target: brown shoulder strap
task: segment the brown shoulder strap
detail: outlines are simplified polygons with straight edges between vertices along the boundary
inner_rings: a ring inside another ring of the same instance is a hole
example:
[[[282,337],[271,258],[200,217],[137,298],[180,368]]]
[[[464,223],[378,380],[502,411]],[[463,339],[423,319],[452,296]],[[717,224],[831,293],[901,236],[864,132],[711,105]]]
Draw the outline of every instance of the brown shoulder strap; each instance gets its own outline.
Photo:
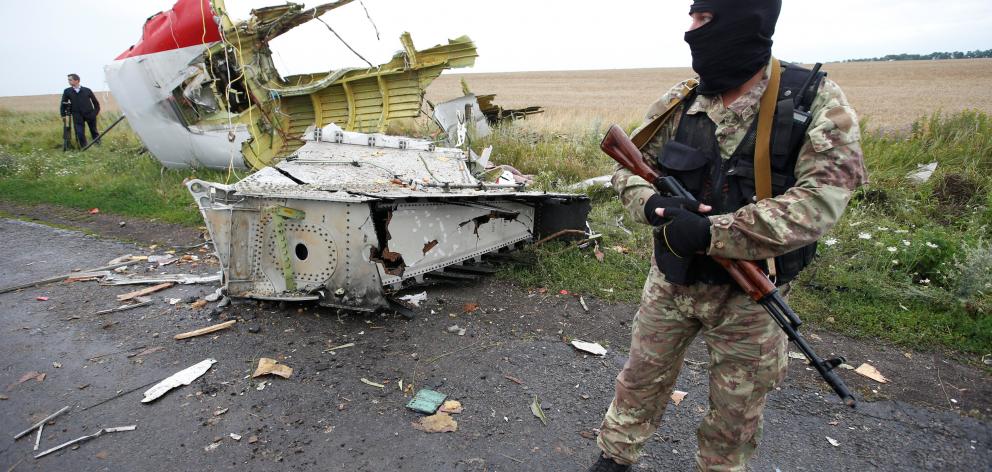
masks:
[[[691,93],[698,85],[698,81],[694,79],[690,79],[685,81],[679,95],[671,99],[663,112],[658,115],[631,137],[631,140],[638,149],[642,149],[658,132],[664,123],[671,119],[678,105],[682,103],[683,99]]]
[[[778,59],[772,57],[771,72],[767,88],[761,98],[758,119],[757,134],[755,143],[754,162],[755,187],[757,199],[760,200],[771,197],[771,171],[770,162],[772,125],[776,107],[781,74],[781,66]]]
[[[781,75],[781,66],[779,60],[773,57],[771,65],[771,75],[766,89],[761,97],[758,118],[758,124],[754,155],[754,172],[756,196],[759,201],[771,197],[772,192],[771,185],[771,166],[770,162],[771,144],[771,131],[776,107]],[[767,263],[769,275],[774,278],[777,272],[774,258],[768,258]]]

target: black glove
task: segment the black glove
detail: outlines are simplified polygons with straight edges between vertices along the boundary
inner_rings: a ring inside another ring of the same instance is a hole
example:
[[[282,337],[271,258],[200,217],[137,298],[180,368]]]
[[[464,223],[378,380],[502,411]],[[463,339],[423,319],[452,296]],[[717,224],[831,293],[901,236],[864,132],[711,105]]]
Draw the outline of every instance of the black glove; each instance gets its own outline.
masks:
[[[670,220],[665,217],[658,216],[655,211],[657,208],[665,208],[666,216],[669,208],[677,208],[694,210],[697,208],[689,208],[693,205],[691,200],[679,197],[665,197],[655,192],[647,201],[644,208],[644,214],[648,222],[653,226],[659,226]]]
[[[657,239],[670,252],[676,256],[682,258],[689,257],[700,251],[704,251],[709,247],[711,240],[710,228],[711,224],[709,219],[686,209],[675,207],[664,207],[664,217],[654,216],[666,222],[655,228]]]

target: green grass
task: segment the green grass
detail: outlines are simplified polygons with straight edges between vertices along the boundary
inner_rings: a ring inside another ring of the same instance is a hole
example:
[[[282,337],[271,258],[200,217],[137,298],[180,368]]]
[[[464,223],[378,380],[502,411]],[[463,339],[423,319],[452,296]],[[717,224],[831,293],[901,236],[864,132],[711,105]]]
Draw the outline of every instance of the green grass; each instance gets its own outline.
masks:
[[[194,203],[182,183],[185,178],[200,178],[223,182],[227,177],[226,173],[203,170],[165,170],[149,153],[142,153],[141,143],[124,122],[111,131],[100,146],[93,146],[85,152],[74,151],[62,152],[62,125],[58,115],[16,113],[0,109],[0,198],[8,201],[31,204],[46,203],[87,210],[97,208],[104,213],[141,217],[192,226],[201,225],[202,221]],[[101,128],[109,125],[117,117],[101,117]]]
[[[824,239],[818,258],[796,283],[791,302],[803,318],[815,326],[858,337],[877,339],[915,348],[942,348],[968,355],[992,354],[992,119],[976,111],[946,116],[936,115],[919,120],[906,137],[865,132],[863,143],[872,183],[858,192],[841,221]],[[163,169],[143,148],[124,123],[108,135],[107,142],[84,153],[61,151],[61,121],[54,114],[24,114],[0,110],[0,200],[52,204],[189,225],[202,225],[198,211],[181,182],[190,177],[229,183],[243,177],[215,171]],[[605,260],[599,263],[592,248],[580,249],[571,244],[555,242],[519,251],[519,262],[505,267],[500,276],[528,287],[542,287],[622,302],[637,302],[648,266],[651,248],[649,227],[631,223],[611,189],[593,188],[586,190],[594,203],[589,225],[603,237],[597,241]],[[613,171],[613,162],[597,149],[605,125],[596,122],[583,133],[560,134],[538,133],[521,126],[499,127],[492,136],[476,141],[474,147],[494,146],[493,160],[534,175],[538,189],[562,191],[570,184]],[[923,185],[910,185],[904,177],[918,165],[938,161],[938,171]],[[615,224],[622,216],[631,235]]]

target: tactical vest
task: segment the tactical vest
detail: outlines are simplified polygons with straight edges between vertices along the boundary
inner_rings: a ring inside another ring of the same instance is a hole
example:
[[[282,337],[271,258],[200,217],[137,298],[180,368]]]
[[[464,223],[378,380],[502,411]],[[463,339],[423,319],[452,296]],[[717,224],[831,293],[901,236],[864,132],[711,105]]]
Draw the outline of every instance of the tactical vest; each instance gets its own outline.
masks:
[[[686,114],[697,94],[693,91],[684,101],[679,124],[674,138],[666,143],[657,157],[657,165],[664,174],[674,176],[701,202],[713,207],[712,215],[731,213],[756,201],[754,166],[754,153],[758,119],[754,119],[741,143],[727,160],[722,159],[715,135],[717,125],[704,113]],[[811,78],[811,71],[782,61],[783,67],[771,139],[771,168],[772,196],[780,195],[796,184],[795,165],[811,119],[809,111],[822,79],[826,74],[818,71]],[[665,250],[657,263],[669,282],[684,285],[700,282],[710,284],[727,284],[733,281],[725,270],[708,256],[700,255],[680,258]],[[775,284],[782,285],[794,279],[815,257],[816,242],[774,258],[777,271]],[[767,264],[762,260],[759,264],[767,274]],[[808,86],[806,92],[801,92],[804,84]]]

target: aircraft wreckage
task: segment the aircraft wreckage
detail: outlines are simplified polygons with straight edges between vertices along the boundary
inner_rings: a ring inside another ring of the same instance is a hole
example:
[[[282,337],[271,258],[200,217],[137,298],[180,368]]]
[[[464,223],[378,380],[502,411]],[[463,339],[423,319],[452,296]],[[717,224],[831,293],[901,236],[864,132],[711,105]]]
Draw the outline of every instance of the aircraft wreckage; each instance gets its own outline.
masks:
[[[416,51],[407,33],[400,38],[404,49],[389,62],[373,69],[351,69],[281,78],[273,67],[267,41],[351,0],[344,0],[308,9],[292,4],[253,10],[250,20],[234,23],[225,14],[222,0],[180,0],[171,12],[155,15],[146,22],[142,39],[105,69],[111,90],[135,130],[152,153],[166,166],[248,167],[260,170],[231,185],[194,180],[186,183],[203,216],[221,262],[224,288],[230,297],[294,301],[316,300],[322,305],[364,312],[395,307],[388,296],[396,290],[435,277],[461,281],[492,269],[480,264],[485,256],[569,229],[585,231],[590,204],[586,196],[529,191],[508,172],[494,182],[488,151],[479,156],[469,150],[465,139],[488,127],[487,119],[535,113],[540,109],[503,110],[491,104],[492,96],[467,95],[437,106],[434,117],[454,148],[430,141],[384,134],[390,121],[419,115],[425,87],[446,68],[473,65],[476,55],[474,44],[465,36],[426,50]]]
[[[261,169],[303,146],[302,134],[309,126],[336,123],[347,131],[383,132],[393,121],[418,117],[426,88],[444,69],[473,66],[477,55],[474,43],[464,36],[425,50],[416,50],[408,32],[399,37],[403,49],[388,62],[373,68],[352,68],[282,77],[273,63],[269,41],[354,0],[341,0],[308,8],[292,3],[252,10],[249,20],[234,22],[226,13],[223,0],[179,0],[171,10],[149,17],[143,28],[141,39],[104,68],[108,86],[130,124],[152,155],[168,167],[245,168]]]

